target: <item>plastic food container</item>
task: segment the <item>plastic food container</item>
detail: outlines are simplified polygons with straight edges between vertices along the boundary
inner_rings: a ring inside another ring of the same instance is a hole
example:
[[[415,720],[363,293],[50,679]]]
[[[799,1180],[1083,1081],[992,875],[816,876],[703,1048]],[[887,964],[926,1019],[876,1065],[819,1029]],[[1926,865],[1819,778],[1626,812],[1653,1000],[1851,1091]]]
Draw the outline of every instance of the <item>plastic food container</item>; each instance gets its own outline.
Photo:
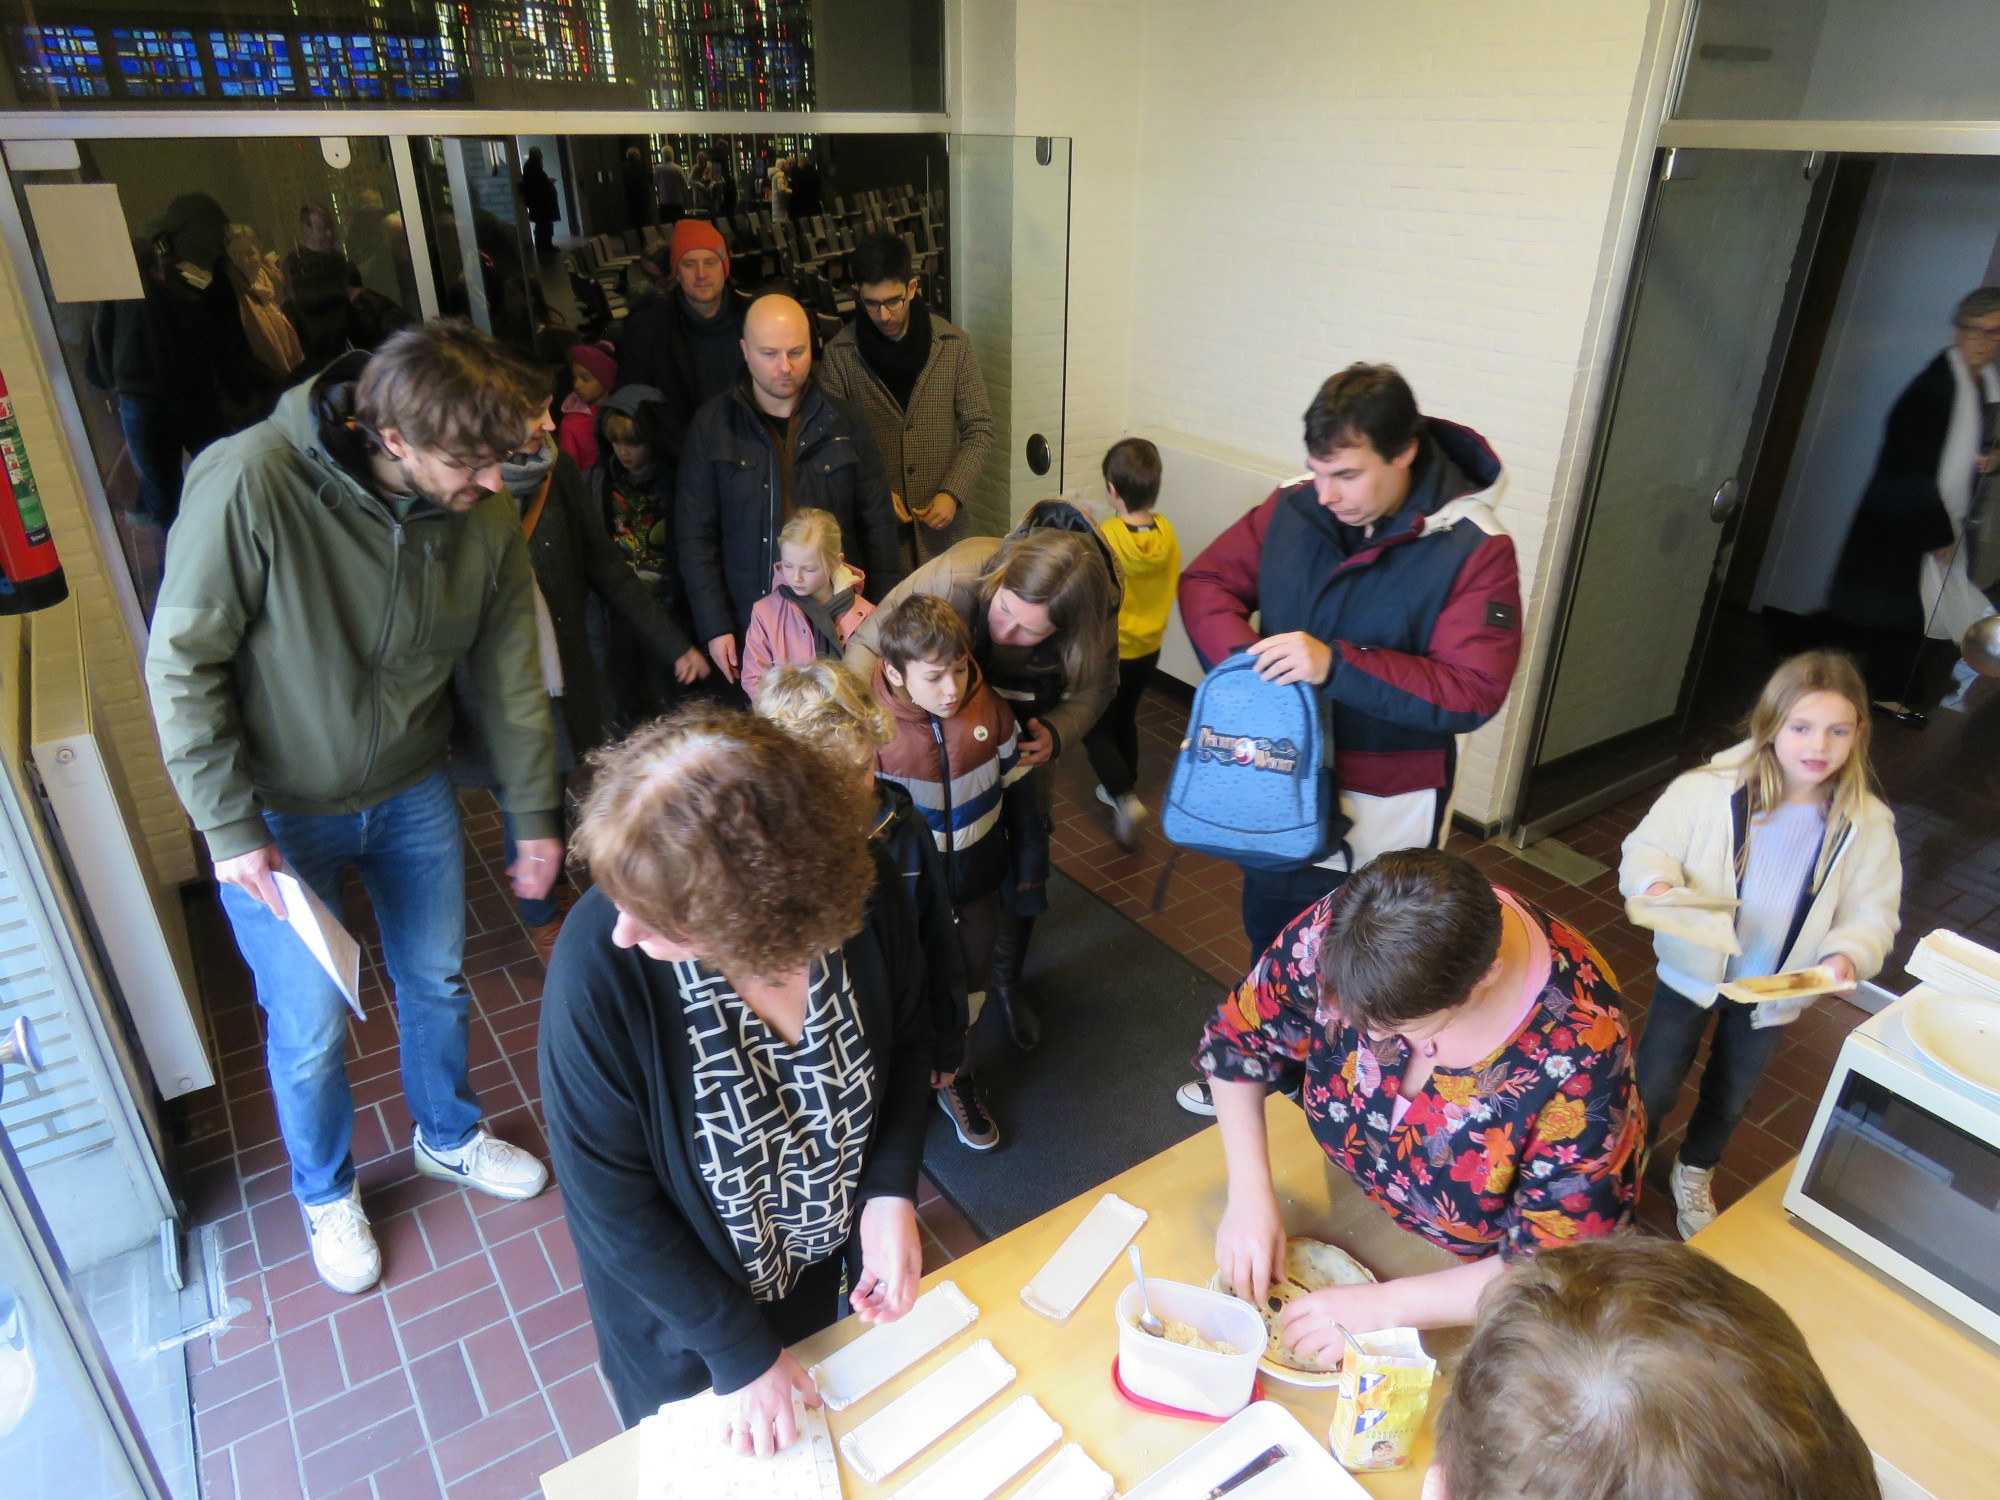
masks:
[[[1192,1348],[1145,1334],[1136,1326],[1143,1302],[1136,1280],[1121,1292],[1115,1307],[1119,1328],[1119,1378],[1131,1394],[1188,1412],[1220,1417],[1232,1416],[1248,1405],[1268,1336],[1263,1318],[1255,1308],[1234,1297],[1202,1287],[1147,1278],[1153,1312],[1164,1321],[1186,1323],[1208,1341],[1225,1343],[1242,1352],[1228,1355]]]

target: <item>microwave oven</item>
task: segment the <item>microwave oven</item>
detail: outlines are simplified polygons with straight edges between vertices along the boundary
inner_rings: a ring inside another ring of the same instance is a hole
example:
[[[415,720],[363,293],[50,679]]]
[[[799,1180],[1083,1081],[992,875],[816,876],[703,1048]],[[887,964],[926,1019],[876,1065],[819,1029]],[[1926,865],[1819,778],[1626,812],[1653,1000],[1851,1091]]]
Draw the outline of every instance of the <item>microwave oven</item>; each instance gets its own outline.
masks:
[[[1905,1021],[1913,1005],[1938,991],[1922,984],[1854,1029],[1845,1039],[1783,1199],[1785,1210],[1827,1238],[1987,1339],[2000,1345],[2000,1099],[1930,1061],[1910,1037]]]

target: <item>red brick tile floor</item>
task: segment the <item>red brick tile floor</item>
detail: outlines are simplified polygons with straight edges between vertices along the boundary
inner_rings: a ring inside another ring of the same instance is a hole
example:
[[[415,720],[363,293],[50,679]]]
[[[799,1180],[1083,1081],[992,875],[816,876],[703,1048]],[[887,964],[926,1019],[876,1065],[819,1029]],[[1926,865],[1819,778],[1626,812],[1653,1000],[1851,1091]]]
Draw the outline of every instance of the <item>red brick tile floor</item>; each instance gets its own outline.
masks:
[[[204,1495],[213,1500],[428,1500],[441,1496],[504,1500],[535,1495],[538,1474],[616,1431],[557,1189],[527,1203],[505,1204],[415,1176],[379,949],[368,946],[364,981],[369,1019],[350,1028],[350,1071],[356,1099],[355,1160],[386,1263],[381,1286],[358,1298],[330,1292],[312,1273],[263,1066],[260,1018],[218,907],[197,901],[195,925],[222,1085],[181,1103],[175,1119],[195,1222],[219,1226],[229,1295],[245,1304],[226,1331],[187,1345]],[[1909,874],[1902,953],[1929,928],[1948,923],[1990,942],[2000,933],[2000,788],[1984,784],[1990,759],[1966,754],[1975,726],[1940,718],[1927,736],[1889,730],[1878,757],[1898,811]],[[1234,866],[1184,854],[1167,877],[1168,848],[1148,825],[1134,854],[1117,848],[1080,752],[1058,765],[1054,855],[1063,870],[1227,985],[1248,967]],[[534,1044],[542,973],[502,885],[498,817],[484,799],[468,799],[468,974],[473,991],[471,1077],[496,1132],[545,1156]],[[1791,1029],[1716,1178],[1725,1205],[1796,1153],[1842,1038],[1861,1013],[1844,1003],[1819,1004]],[[1568,885],[1507,847],[1457,836],[1452,846],[1590,935],[1624,983],[1633,1032],[1640,1031],[1651,986],[1648,938],[1625,922],[1611,873]],[[1142,705],[1142,798],[1156,808],[1186,710],[1156,693]],[[977,1246],[979,1235],[926,1181],[920,1205],[927,1270]],[[1609,866],[1653,793],[1604,811],[1561,835],[1571,848]],[[1647,1228],[1672,1233],[1663,1175],[1692,1101],[1692,1086],[1669,1119],[1639,1213]],[[366,940],[373,927],[357,895],[348,916]],[[1895,962],[1883,981],[1896,989],[1905,981]]]

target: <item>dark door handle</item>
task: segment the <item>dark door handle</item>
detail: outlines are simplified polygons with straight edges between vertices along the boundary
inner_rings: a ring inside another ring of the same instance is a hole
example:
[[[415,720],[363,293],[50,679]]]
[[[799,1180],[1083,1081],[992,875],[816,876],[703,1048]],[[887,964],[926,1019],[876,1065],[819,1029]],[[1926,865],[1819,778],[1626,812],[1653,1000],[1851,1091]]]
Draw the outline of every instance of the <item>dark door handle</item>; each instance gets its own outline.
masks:
[[[1047,475],[1052,465],[1052,455],[1047,439],[1038,432],[1030,435],[1026,443],[1025,452],[1026,460],[1032,472],[1038,476]]]

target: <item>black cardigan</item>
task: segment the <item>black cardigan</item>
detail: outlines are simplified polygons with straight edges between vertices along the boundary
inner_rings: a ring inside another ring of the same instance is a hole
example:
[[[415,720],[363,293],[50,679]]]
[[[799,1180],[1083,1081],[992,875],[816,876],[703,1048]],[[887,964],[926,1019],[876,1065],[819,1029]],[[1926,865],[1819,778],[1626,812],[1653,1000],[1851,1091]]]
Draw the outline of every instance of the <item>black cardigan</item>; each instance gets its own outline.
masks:
[[[710,1201],[692,1154],[691,1064],[674,967],[611,943],[616,908],[596,887],[570,913],[554,953],[542,1001],[539,1060],[551,1153],[599,1342],[601,1362],[623,1412],[647,1412],[681,1391],[663,1386],[669,1368],[691,1351],[705,1364],[717,1392],[736,1391],[767,1371],[784,1347],[748,1291],[748,1276]],[[930,1099],[931,1028],[915,920],[895,869],[878,849],[875,887],[861,931],[842,945],[864,1035],[876,1063],[877,1117],[856,1197],[915,1197]]]
[[[1827,608],[1834,617],[1877,630],[1921,631],[1924,623],[1920,591],[1921,560],[1926,553],[1952,546],[1956,536],[1937,484],[1937,473],[1958,392],[1948,357],[1941,353],[1902,392],[1889,414],[1876,466],[1856,511],[1830,587]]]

